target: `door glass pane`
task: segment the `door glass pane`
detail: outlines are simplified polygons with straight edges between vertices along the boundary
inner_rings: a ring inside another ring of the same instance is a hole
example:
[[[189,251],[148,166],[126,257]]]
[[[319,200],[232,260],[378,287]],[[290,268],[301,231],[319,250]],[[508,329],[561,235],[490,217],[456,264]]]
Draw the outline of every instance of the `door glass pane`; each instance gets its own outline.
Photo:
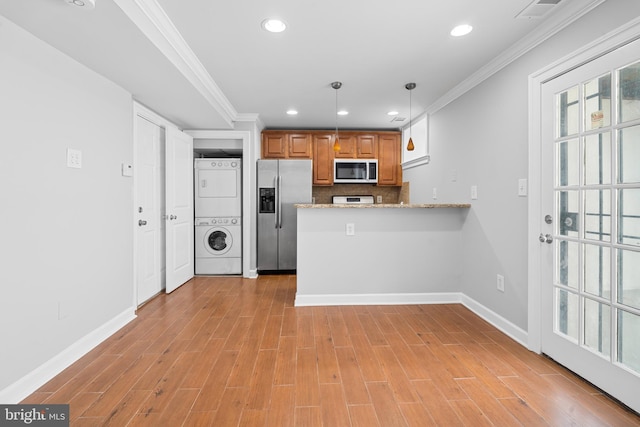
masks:
[[[557,184],[560,186],[574,186],[579,184],[579,148],[578,139],[573,139],[561,142],[557,144],[558,150],[557,158],[559,163],[557,170],[559,171]]]
[[[586,136],[584,140],[584,182],[586,185],[611,184],[611,132],[605,132]]]
[[[629,245],[640,246],[640,188],[619,189],[618,196],[618,242]],[[640,275],[637,279],[640,280]]]
[[[633,370],[640,373],[640,340],[637,338],[640,337],[640,316],[619,309],[618,314],[618,361]]]
[[[608,299],[610,298],[611,290],[610,247],[586,244],[584,246],[584,286],[585,292]]]
[[[579,281],[579,243],[562,240],[558,240],[558,252],[559,262],[557,263],[558,267],[556,273],[556,282],[562,285],[577,289]]]
[[[584,84],[585,125],[584,129],[589,130],[604,127],[610,125],[611,97],[611,73],[607,74],[592,80]]]
[[[556,96],[557,108],[557,118],[556,116],[557,129],[556,133],[558,138],[576,134],[578,131],[579,117],[579,93],[578,86],[574,86],[566,91],[561,93]]]
[[[584,190],[585,218],[584,217],[585,230],[585,239],[604,241],[611,241],[611,212],[610,214],[611,202],[610,198],[611,190]]]
[[[562,289],[557,289],[556,298],[557,298],[556,307],[556,330],[560,333],[572,338],[576,341],[578,340],[579,320],[579,309],[578,296],[575,294]]]
[[[618,174],[620,183],[640,183],[640,124],[622,129],[619,132],[618,152],[619,168]]]
[[[618,278],[617,282],[618,302],[640,310],[640,252],[619,249],[618,252]]]
[[[579,237],[578,231],[579,229],[579,195],[578,191],[558,191],[558,212],[557,216],[560,220],[559,227],[559,234],[564,236]]]
[[[610,333],[611,321],[611,310],[609,306],[587,298],[585,298],[584,313],[584,344],[593,350],[605,356],[609,356],[611,351]]]
[[[640,62],[637,62],[618,71],[619,98],[619,122],[622,123],[640,118]]]

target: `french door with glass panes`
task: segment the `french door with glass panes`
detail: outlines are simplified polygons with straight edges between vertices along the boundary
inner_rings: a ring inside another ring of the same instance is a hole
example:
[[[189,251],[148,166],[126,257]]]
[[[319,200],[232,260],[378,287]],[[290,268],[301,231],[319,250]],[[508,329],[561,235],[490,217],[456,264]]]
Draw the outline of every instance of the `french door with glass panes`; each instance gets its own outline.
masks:
[[[542,88],[542,204],[546,228],[539,238],[543,246],[541,347],[543,352],[636,410],[640,412],[640,41],[636,41],[579,67],[544,84]]]

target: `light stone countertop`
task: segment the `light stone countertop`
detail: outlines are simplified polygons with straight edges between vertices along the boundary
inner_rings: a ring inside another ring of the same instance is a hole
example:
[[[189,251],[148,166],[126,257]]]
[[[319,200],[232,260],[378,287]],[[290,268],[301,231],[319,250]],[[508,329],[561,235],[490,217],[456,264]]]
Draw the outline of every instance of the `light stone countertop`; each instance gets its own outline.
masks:
[[[444,208],[470,208],[472,204],[450,204],[445,203],[441,204],[294,204],[294,207],[298,208],[325,209],[329,208],[332,209],[351,209],[356,208],[360,209],[383,208],[421,209]]]

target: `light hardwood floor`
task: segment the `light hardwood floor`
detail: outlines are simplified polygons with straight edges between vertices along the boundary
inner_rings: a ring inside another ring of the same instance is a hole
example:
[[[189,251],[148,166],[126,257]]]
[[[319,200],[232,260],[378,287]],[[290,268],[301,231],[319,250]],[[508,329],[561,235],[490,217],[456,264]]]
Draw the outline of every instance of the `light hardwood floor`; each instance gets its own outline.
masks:
[[[170,295],[160,295],[138,310],[139,317],[32,394],[22,403],[69,403],[72,426],[328,426],[498,426],[640,426],[640,418],[552,361],[528,351],[461,305],[294,307],[295,275],[262,276],[255,280],[232,277],[196,277]]]

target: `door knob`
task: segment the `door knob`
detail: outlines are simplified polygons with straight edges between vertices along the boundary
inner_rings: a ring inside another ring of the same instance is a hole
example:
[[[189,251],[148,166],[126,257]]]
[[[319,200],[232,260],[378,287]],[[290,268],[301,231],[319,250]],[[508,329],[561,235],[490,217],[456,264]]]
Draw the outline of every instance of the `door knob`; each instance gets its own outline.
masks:
[[[546,243],[551,244],[553,240],[553,238],[551,234],[545,234],[541,233],[539,236],[539,241],[542,243]]]
[[[172,220],[177,219],[177,216],[175,215],[170,215],[169,218],[169,220]]]
[[[145,220],[139,220],[138,223],[139,226],[143,226],[147,224],[147,221]]]

